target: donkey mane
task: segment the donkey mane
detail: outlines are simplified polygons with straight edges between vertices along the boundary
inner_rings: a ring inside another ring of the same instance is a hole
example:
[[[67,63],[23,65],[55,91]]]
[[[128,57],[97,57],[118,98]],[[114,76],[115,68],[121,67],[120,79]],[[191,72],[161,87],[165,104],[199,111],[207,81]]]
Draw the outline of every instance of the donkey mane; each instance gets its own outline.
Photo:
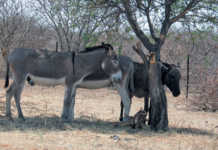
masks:
[[[109,44],[105,44],[103,41],[101,45],[99,45],[91,47],[86,47],[85,50],[79,52],[81,53],[85,53],[94,51],[99,50],[106,49],[104,50],[109,51],[109,49],[112,49],[113,51],[113,46]]]

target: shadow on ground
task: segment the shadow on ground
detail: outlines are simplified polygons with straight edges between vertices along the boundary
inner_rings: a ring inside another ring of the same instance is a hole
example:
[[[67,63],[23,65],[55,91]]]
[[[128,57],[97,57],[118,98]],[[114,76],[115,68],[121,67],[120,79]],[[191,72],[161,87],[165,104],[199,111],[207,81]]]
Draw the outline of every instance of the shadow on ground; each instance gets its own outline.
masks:
[[[161,132],[155,132],[151,130],[148,126],[143,127],[143,129],[133,129],[129,126],[123,126],[118,122],[107,121],[99,120],[95,118],[86,116],[82,116],[73,121],[73,123],[65,123],[57,116],[52,116],[48,117],[42,116],[38,116],[30,118],[26,118],[26,121],[22,121],[16,118],[12,121],[7,118],[3,116],[0,116],[0,132],[6,132],[15,130],[26,131],[31,130],[35,131],[33,130],[53,131],[63,131],[84,130],[88,130],[92,132],[107,134],[117,134],[120,132],[126,132],[129,134],[136,134],[140,133],[141,136],[155,136],[155,135],[159,136]],[[166,132],[163,133],[168,135],[173,134],[185,134],[207,136],[218,136],[218,135],[208,131],[195,128],[182,128],[170,127],[170,129]]]

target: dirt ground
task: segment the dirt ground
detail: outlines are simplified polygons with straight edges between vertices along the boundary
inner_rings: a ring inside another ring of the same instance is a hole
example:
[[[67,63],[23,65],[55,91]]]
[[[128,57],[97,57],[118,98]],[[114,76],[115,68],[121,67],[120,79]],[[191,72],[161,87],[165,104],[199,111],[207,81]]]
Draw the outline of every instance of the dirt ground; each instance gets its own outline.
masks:
[[[169,127],[169,131],[165,132],[152,132],[147,125],[142,129],[132,129],[128,127],[115,126],[119,119],[120,105],[120,98],[116,91],[108,89],[89,90],[83,89],[78,89],[76,98],[75,111],[75,120],[72,124],[62,122],[60,118],[62,109],[64,90],[64,86],[50,87],[51,88],[37,86],[31,87],[26,84],[22,97],[21,105],[26,121],[23,122],[17,118],[17,113],[15,105],[13,100],[12,110],[14,121],[10,121],[4,117],[5,113],[5,89],[3,89],[3,80],[0,80],[0,150],[218,150],[218,113],[202,112],[195,112],[185,109],[184,104],[184,96],[182,95],[176,98],[167,93],[168,101]],[[143,107],[143,99],[134,98],[131,109],[131,115],[134,115],[139,109]]]

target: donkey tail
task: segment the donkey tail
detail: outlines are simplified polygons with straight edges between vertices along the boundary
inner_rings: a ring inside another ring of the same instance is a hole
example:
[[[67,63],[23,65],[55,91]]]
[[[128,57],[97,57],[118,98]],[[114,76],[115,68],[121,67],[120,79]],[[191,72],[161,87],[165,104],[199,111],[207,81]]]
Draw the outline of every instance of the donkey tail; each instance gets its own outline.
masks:
[[[9,84],[9,75],[10,71],[9,62],[7,62],[7,67],[5,79],[5,83],[4,88],[7,88]]]

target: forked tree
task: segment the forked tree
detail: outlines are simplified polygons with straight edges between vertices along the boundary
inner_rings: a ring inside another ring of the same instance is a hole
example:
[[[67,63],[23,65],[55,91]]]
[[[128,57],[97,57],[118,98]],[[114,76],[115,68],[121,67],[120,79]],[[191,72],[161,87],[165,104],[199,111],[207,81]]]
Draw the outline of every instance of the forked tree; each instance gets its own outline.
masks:
[[[196,24],[201,23],[201,25],[206,22],[208,26],[213,25],[207,21],[216,23],[218,12],[216,6],[218,2],[215,0],[156,0],[106,0],[96,1],[92,0],[97,4],[102,7],[109,7],[118,10],[123,21],[127,21],[131,27],[133,31],[142,43],[146,49],[150,52],[151,56],[150,58],[149,77],[151,105],[151,129],[156,130],[164,130],[168,129],[167,99],[166,98],[165,92],[162,86],[160,78],[160,67],[157,62],[160,60],[160,52],[169,31],[173,24],[179,22],[194,23]]]

